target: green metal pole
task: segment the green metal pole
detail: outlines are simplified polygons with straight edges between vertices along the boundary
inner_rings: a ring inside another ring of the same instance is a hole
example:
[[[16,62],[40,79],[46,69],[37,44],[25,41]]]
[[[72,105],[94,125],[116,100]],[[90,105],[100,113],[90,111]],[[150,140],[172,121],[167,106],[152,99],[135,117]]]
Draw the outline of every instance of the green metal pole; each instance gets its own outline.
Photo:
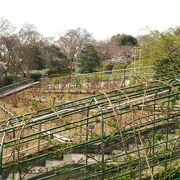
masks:
[[[89,126],[89,117],[88,119],[87,117],[86,127],[86,141],[87,143],[89,139],[88,132],[89,128],[88,130]],[[86,145],[86,165],[88,165],[88,158],[87,153],[88,149],[88,145]],[[87,110],[87,116],[88,118],[89,114],[89,107]]]
[[[104,141],[104,117],[102,112],[101,115],[101,146],[102,158],[101,156],[102,160],[101,158],[102,170],[102,180],[104,179],[104,175],[105,173],[104,170],[105,172],[104,161],[104,150],[105,146]]]
[[[6,135],[6,132],[4,132],[2,136],[2,140],[0,146],[0,180],[4,179],[3,178],[3,168],[2,170],[3,164],[3,152],[5,139]],[[6,125],[6,128],[9,126],[10,120],[9,120]]]
[[[169,129],[169,117],[168,119],[169,115],[169,112],[167,112],[168,114],[167,113],[166,127],[166,153],[168,153],[168,138],[169,140],[168,135],[169,131],[168,133]],[[171,88],[170,88],[168,92],[169,97],[168,95],[167,109],[169,111],[170,106],[170,102]],[[168,164],[166,160],[165,165],[165,170],[167,170],[167,166]]]
[[[153,143],[152,150],[152,173],[154,176],[154,160],[155,148],[154,143],[155,145],[155,130],[156,116],[156,104],[157,92],[154,97],[153,113],[153,137],[152,142],[153,140],[152,145]]]

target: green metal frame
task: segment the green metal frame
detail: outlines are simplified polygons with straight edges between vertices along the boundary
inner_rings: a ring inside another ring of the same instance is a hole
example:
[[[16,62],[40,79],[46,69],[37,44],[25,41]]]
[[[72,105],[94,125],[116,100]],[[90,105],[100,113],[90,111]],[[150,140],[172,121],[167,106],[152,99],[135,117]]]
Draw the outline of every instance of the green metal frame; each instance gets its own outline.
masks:
[[[49,179],[55,176],[64,176],[68,174],[73,176],[75,172],[77,179],[91,179],[96,178],[105,179],[110,176],[112,179],[121,178],[126,176],[132,178],[141,178],[144,174],[149,175],[152,179],[157,173],[155,169],[162,165],[167,169],[169,165],[179,159],[180,148],[179,136],[174,134],[172,139],[172,134],[169,127],[179,127],[180,113],[179,105],[180,97],[180,77],[169,78],[162,81],[154,81],[147,83],[124,88],[106,93],[102,92],[88,97],[78,99],[61,104],[56,105],[55,109],[49,108],[26,114],[23,116],[15,116],[0,122],[1,145],[0,148],[0,179],[2,179],[4,171],[12,171],[14,178],[17,173],[21,174],[26,173],[42,159],[52,158],[62,154],[70,153],[76,151],[83,151],[86,157],[84,161],[58,167],[49,174],[44,172],[43,176],[36,177],[39,179]],[[101,156],[100,160],[93,163],[89,163],[88,159],[90,159],[88,151],[92,146],[97,147],[96,154]],[[116,154],[111,154],[112,150],[118,148],[123,152]],[[135,147],[132,151],[129,146],[132,139]],[[163,136],[159,143],[156,136]],[[111,152],[108,158],[104,158],[108,151]],[[89,129],[90,125],[95,126],[93,131]],[[49,145],[40,147],[41,142]],[[68,138],[72,141],[67,142],[63,140]],[[158,150],[161,145],[165,149]],[[150,142],[146,145],[148,137]],[[145,173],[148,168],[149,174]],[[26,152],[26,154],[19,154],[22,152]],[[35,148],[31,148],[36,144]],[[82,169],[83,173],[79,173]],[[149,153],[147,156],[146,151]]]

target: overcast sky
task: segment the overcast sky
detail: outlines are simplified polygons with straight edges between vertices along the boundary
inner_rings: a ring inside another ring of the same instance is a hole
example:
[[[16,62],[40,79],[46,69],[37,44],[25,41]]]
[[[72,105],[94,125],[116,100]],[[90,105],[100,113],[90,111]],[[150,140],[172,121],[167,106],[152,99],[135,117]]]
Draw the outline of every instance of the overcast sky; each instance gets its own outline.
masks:
[[[148,26],[153,30],[156,29],[162,31],[166,30],[170,27],[180,25],[180,0],[0,0],[0,17],[4,17],[8,19],[12,24],[19,28],[25,23],[31,23],[35,24],[38,29],[43,35],[48,36],[53,36],[59,33],[63,33],[69,29],[74,29],[78,27],[84,28],[91,33],[95,39],[102,40],[107,38],[113,35],[113,34],[122,33],[130,34],[135,36],[146,33],[148,31],[142,29]]]

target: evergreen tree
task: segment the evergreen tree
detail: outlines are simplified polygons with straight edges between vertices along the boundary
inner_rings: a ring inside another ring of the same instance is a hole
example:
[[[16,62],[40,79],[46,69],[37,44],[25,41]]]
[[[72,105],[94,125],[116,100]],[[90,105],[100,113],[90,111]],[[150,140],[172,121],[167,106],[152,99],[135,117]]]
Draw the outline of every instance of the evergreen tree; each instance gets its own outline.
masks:
[[[97,52],[92,44],[89,44],[85,46],[81,52],[78,58],[79,67],[80,67],[82,73],[90,73],[96,71],[96,69],[100,64],[100,62]]]

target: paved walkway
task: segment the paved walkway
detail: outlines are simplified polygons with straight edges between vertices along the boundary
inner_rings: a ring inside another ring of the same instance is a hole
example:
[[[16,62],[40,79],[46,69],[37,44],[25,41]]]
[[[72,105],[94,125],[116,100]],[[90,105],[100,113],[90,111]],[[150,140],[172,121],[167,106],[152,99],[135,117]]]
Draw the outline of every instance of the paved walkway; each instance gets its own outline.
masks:
[[[4,98],[11,95],[22,91],[36,85],[40,84],[40,82],[32,82],[32,83],[24,85],[21,86],[13,89],[11,89],[1,94],[0,95],[0,99],[3,98]]]

